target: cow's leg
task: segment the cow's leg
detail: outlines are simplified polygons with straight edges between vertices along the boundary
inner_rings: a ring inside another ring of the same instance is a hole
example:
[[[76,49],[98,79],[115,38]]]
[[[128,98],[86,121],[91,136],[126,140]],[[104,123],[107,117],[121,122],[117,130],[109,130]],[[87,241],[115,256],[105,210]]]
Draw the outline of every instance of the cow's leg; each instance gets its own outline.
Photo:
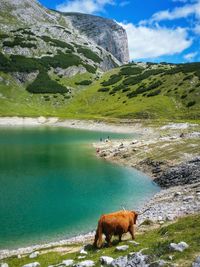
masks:
[[[133,225],[129,227],[129,231],[131,235],[133,241],[135,239],[134,230],[134,225]]]
[[[123,241],[122,240],[122,234],[119,234],[119,242]]]
[[[111,247],[111,241],[112,235],[108,235],[110,234],[106,235],[106,241],[109,247]]]

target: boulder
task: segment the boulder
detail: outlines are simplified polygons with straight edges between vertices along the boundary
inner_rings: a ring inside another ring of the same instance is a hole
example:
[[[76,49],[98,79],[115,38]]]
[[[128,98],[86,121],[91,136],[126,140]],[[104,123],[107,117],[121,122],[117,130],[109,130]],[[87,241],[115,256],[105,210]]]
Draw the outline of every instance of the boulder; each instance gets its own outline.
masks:
[[[74,262],[74,260],[69,260],[71,259],[67,260],[63,260],[62,263],[64,266],[72,266]]]
[[[163,260],[159,260],[155,262],[154,262],[149,265],[149,267],[160,267],[167,266],[167,262]]]
[[[102,256],[101,258],[100,256],[100,261],[102,265],[110,265],[114,259],[112,257],[106,256]]]
[[[80,254],[88,255],[86,254],[88,254],[87,251],[86,252],[84,248],[80,250]]]
[[[128,257],[126,256],[122,257],[122,256],[112,261],[112,264],[111,262],[110,266],[115,267],[125,267],[127,265]]]
[[[130,247],[127,245],[121,245],[123,246],[118,246],[116,247],[116,251],[125,251]]]
[[[75,267],[93,267],[95,265],[94,261],[90,260],[86,260],[84,261],[83,261],[79,263],[75,264]]]
[[[38,262],[34,262],[32,263],[28,263],[30,264],[23,265],[23,267],[39,267],[40,265],[40,263]]]
[[[146,255],[144,255],[140,252],[136,252],[138,253],[133,253],[133,254],[128,256],[127,266],[138,267],[147,267],[149,266],[148,261],[148,256]]]
[[[192,267],[200,267],[200,257],[199,255],[193,263],[192,262]]]
[[[30,259],[38,257],[39,253],[40,252],[36,251],[32,253],[29,255],[29,258],[32,258]]]
[[[177,251],[182,252],[190,246],[185,242],[181,241],[183,242],[177,243],[179,244],[174,243],[170,243],[170,246],[169,246],[172,251]]]

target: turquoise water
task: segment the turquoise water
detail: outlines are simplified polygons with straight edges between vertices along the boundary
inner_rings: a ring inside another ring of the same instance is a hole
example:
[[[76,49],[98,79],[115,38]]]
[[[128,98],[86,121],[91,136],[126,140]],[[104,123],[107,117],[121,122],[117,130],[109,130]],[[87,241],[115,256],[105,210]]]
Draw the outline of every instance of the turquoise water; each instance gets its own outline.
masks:
[[[150,197],[160,189],[147,177],[141,173],[131,169],[118,166],[97,158],[94,150],[89,144],[94,141],[98,141],[100,137],[106,138],[108,135],[112,138],[119,138],[123,135],[115,134],[83,131],[70,129],[58,128],[20,128],[4,129],[0,128],[0,248],[12,248],[22,246],[31,245],[73,236],[77,234],[84,233],[94,229],[99,216],[103,213],[114,211],[119,209],[123,206],[127,208],[136,208],[143,203]]]

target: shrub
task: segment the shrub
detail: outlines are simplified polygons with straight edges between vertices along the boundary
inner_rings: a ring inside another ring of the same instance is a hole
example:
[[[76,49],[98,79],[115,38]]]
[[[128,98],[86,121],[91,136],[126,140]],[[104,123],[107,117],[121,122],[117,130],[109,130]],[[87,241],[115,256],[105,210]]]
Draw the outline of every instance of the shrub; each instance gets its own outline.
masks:
[[[82,64],[86,69],[89,73],[94,73],[92,74],[96,73],[97,68],[92,66],[88,64]]]
[[[74,47],[71,45],[65,42],[55,39],[51,38],[48,36],[41,36],[41,39],[46,42],[52,44],[50,45],[62,48],[68,48],[69,50],[74,52]]]
[[[111,89],[107,88],[102,88],[98,89],[98,92],[107,92]]]
[[[27,87],[27,91],[28,91],[31,93],[64,93],[68,92],[68,89],[63,86],[59,84],[55,81],[51,80],[49,76],[46,72],[42,71],[41,70],[37,77],[32,84],[31,84]]]
[[[120,81],[121,79],[121,77],[119,75],[115,74],[109,77],[111,78],[107,81],[102,82],[101,84],[104,86],[109,86],[114,84]]]
[[[3,33],[1,34],[0,35],[0,39],[4,39],[9,38],[9,35]]]
[[[120,73],[119,71],[119,75],[137,75],[142,73],[143,69],[142,69],[138,67],[133,67],[127,66],[129,67],[125,67],[121,68]]]
[[[181,99],[185,99],[187,96],[187,94],[185,94],[181,96]]]
[[[0,51],[0,70],[4,71],[9,68],[10,63],[8,58],[6,58]]]
[[[75,83],[77,85],[88,85],[92,84],[92,81],[90,80],[83,80],[83,81]]]
[[[93,62],[100,63],[102,60],[98,55],[89,49],[87,48],[79,47],[77,50],[78,52],[83,54],[86,58],[91,59]]]
[[[160,94],[161,92],[161,90],[157,89],[159,90],[156,90],[152,92],[151,91],[148,95],[147,93],[147,97],[152,97]]]
[[[196,101],[192,101],[188,102],[186,106],[189,108],[190,107],[194,106],[196,103]]]

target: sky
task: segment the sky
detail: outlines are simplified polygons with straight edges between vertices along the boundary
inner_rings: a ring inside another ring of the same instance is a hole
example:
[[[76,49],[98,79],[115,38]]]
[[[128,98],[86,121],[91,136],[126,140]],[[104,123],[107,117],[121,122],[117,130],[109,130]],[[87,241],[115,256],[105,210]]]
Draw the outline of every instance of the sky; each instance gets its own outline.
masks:
[[[128,37],[130,59],[134,61],[168,62],[176,63],[200,61],[200,0],[121,0],[83,0],[39,0],[39,2],[48,8],[54,9],[65,12],[79,12],[97,15],[114,20],[126,29]]]

